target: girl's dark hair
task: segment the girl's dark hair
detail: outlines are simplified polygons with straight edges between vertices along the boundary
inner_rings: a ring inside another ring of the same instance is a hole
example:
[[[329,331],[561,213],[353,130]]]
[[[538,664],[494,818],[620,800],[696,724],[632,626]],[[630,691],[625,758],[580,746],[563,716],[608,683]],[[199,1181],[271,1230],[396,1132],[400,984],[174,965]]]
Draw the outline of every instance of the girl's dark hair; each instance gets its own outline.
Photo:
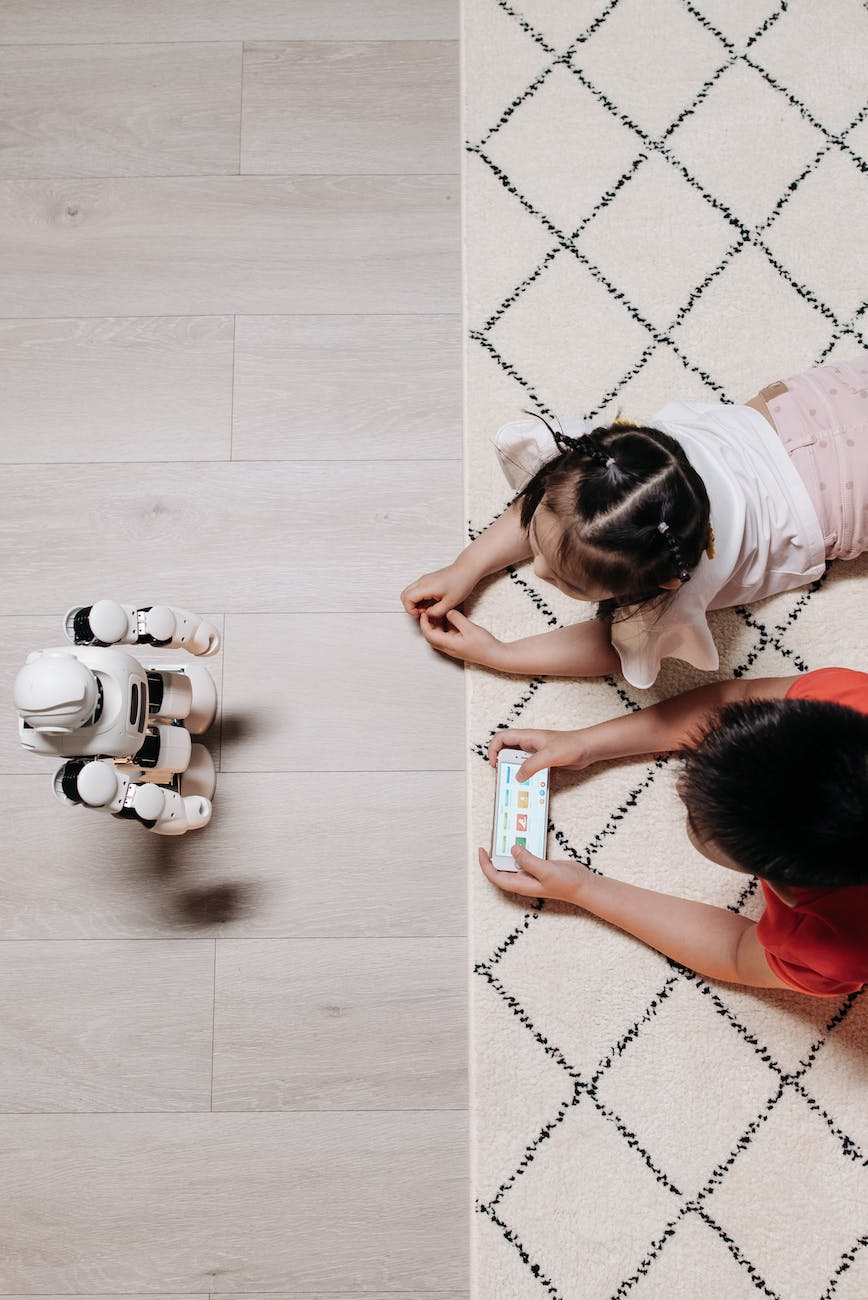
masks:
[[[868,883],[868,716],[840,704],[815,700],[779,699],[733,703],[721,709],[696,749],[684,755],[684,769],[678,788],[697,833],[717,843],[736,864],[773,882],[804,888],[830,888]]]
[[[542,503],[558,520],[562,529],[557,555],[557,569],[569,582],[570,574],[613,594],[599,605],[598,616],[610,619],[617,608],[661,597],[660,585],[675,578],[685,583],[710,542],[710,505],[705,487],[677,440],[656,429],[621,422],[597,428],[579,439],[568,438],[545,422],[562,453],[543,466],[520,493],[522,526],[528,530],[535,511]]]

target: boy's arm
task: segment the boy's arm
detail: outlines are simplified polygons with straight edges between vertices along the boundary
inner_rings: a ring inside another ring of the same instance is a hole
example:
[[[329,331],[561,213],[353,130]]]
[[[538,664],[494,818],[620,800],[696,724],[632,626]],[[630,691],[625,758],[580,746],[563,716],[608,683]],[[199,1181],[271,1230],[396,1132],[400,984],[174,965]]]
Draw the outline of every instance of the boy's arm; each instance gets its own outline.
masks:
[[[723,908],[656,892],[629,883],[605,878],[589,872],[587,879],[583,879],[574,901],[584,909],[624,930],[687,968],[710,978],[757,987],[791,987],[772,972],[766,960],[764,950],[757,939],[755,922]]]
[[[576,905],[625,931],[684,966],[710,978],[759,987],[790,987],[771,971],[756,935],[756,923],[722,908],[653,891],[629,883],[600,876],[579,862],[541,860],[525,849],[515,848],[513,853],[519,872],[497,872],[485,850],[479,849],[480,866],[489,880],[505,891],[527,896],[553,898]]]
[[[708,684],[631,714],[583,729],[580,733],[585,747],[596,755],[591,761],[689,748],[693,746],[707,718],[726,704],[751,699],[783,698],[797,677],[732,679]]]
[[[597,762],[624,757],[664,752],[692,747],[701,735],[708,717],[726,704],[746,699],[783,698],[797,677],[745,679],[716,682],[630,714],[574,731],[507,729],[496,734],[489,748],[489,757],[493,763],[499,749],[506,746],[528,750],[532,754],[522,765],[523,779],[544,767],[562,767],[580,770]]]

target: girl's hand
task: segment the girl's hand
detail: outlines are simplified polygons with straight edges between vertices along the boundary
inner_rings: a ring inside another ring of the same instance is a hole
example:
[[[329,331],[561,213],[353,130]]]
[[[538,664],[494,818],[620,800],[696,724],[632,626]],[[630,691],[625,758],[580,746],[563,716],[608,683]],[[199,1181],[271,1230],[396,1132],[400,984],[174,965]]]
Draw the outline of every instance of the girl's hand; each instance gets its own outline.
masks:
[[[504,644],[479,625],[474,623],[454,608],[447,610],[441,621],[432,617],[432,611],[423,608],[420,614],[420,627],[425,638],[432,646],[457,659],[495,668],[503,656]]]
[[[434,618],[444,617],[448,610],[457,607],[476,585],[476,577],[465,567],[455,562],[445,568],[424,575],[406,587],[401,594],[401,600],[406,611],[417,619],[425,609]]]
[[[514,846],[510,852],[520,869],[517,873],[496,870],[487,851],[480,847],[478,851],[478,858],[481,869],[489,881],[504,891],[515,893],[525,897],[543,897],[557,900],[580,906],[583,882],[595,873],[579,862],[562,860],[552,861],[540,859],[524,848]]]
[[[532,730],[508,729],[497,733],[489,743],[488,755],[491,765],[497,767],[497,755],[502,748],[509,748],[529,751],[531,756],[523,762],[516,775],[518,780],[523,781],[544,768],[555,767],[584,768],[594,761],[584,739],[584,731]]]

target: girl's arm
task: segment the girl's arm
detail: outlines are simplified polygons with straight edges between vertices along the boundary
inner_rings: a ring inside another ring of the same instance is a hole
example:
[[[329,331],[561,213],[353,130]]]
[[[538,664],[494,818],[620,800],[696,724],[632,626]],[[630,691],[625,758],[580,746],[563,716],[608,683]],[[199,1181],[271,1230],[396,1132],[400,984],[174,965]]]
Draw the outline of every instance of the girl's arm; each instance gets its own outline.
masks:
[[[486,878],[505,891],[529,897],[548,897],[576,905],[625,931],[684,966],[710,978],[757,987],[790,987],[771,971],[756,935],[756,923],[725,909],[661,893],[597,875],[581,863],[568,861],[545,861],[518,847],[512,853],[520,869],[518,873],[496,871],[485,849],[479,849],[479,861]]]
[[[521,766],[522,780],[544,767],[556,766],[581,769],[599,761],[688,748],[694,743],[708,717],[726,704],[747,699],[783,698],[797,677],[738,679],[715,682],[630,714],[574,731],[552,731],[511,729],[496,733],[489,748],[489,757],[493,763],[500,748],[507,747],[525,749],[534,755]]]
[[[459,554],[455,562],[475,574],[476,582],[511,565],[518,564],[530,557],[532,553],[527,531],[521,525],[521,501],[516,501]]]
[[[457,607],[482,578],[513,564],[520,563],[532,554],[526,531],[522,528],[520,518],[520,502],[515,502],[459,554],[452,564],[444,568],[424,575],[409,585],[401,594],[401,600],[407,612],[418,618],[425,608],[434,618],[443,618],[448,611]]]
[[[431,618],[432,611],[422,611],[420,627],[430,644],[455,658],[505,672],[529,676],[594,677],[619,672],[621,663],[611,643],[608,625],[595,619],[512,642],[502,642],[456,610],[445,613],[442,625]]]
[[[506,643],[501,643],[494,662],[487,665],[505,672],[526,675],[581,677],[594,677],[620,672],[620,659],[612,645],[609,625],[598,620],[590,619],[580,623]]]

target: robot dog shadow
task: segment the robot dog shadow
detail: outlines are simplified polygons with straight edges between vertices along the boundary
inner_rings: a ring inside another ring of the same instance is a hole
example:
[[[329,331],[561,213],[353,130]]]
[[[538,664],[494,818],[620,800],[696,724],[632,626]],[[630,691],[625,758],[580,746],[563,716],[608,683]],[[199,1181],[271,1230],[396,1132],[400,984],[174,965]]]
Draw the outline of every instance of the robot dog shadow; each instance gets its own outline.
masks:
[[[210,823],[191,837],[145,836],[146,857],[139,859],[139,871],[165,892],[163,907],[169,919],[185,927],[207,928],[245,919],[259,911],[267,892],[265,884],[247,879],[217,881],[202,883],[203,876],[210,875],[222,856],[219,847],[223,807],[220,799]],[[224,714],[216,720],[221,745],[251,734],[250,718]]]
[[[208,928],[242,920],[256,912],[265,889],[253,881],[229,880],[200,883],[202,873],[191,864],[189,846],[174,839],[155,839],[148,841],[148,858],[140,864],[141,874],[164,894],[162,909],[170,921],[183,927]],[[209,838],[219,827],[203,831],[203,838]]]

